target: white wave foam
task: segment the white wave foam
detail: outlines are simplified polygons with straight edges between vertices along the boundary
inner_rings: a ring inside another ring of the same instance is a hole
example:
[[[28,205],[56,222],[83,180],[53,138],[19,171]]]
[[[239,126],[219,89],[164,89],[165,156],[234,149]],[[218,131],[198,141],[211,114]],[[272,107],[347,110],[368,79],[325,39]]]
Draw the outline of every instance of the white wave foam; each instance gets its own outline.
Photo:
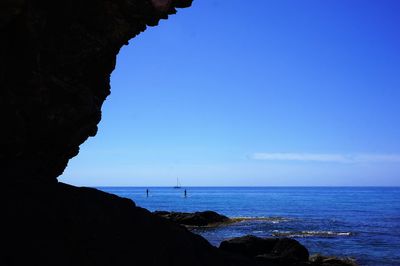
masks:
[[[285,237],[331,237],[346,236],[350,236],[354,234],[351,232],[343,232],[323,231],[296,231],[292,232],[288,231],[273,231],[272,235],[274,236]]]
[[[241,222],[242,221],[260,221],[269,222],[275,224],[283,222],[287,222],[291,220],[291,219],[283,217],[253,217],[243,216],[241,217],[232,217],[231,219],[235,221]]]

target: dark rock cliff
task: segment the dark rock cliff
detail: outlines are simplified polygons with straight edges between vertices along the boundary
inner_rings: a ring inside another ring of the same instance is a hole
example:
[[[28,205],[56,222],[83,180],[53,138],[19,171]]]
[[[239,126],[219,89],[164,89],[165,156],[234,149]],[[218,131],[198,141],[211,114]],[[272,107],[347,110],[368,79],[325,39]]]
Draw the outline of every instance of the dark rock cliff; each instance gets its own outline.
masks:
[[[79,147],[88,137],[96,135],[97,125],[101,118],[101,105],[110,92],[110,75],[115,66],[115,60],[120,48],[139,33],[145,30],[147,25],[154,26],[161,19],[176,12],[175,7],[189,7],[192,0],[70,0],[66,1],[42,0],[1,0],[0,5],[0,115],[1,121],[0,142],[1,178],[3,182],[19,183],[54,182],[63,171],[69,159],[78,154]]]

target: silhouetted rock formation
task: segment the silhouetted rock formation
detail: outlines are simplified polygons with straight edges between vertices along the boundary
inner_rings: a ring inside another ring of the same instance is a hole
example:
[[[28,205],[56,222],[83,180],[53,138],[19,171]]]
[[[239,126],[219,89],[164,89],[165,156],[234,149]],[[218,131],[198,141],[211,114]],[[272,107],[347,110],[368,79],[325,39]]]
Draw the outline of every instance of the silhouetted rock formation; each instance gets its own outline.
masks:
[[[159,265],[182,266],[193,265],[197,266],[244,265],[255,265],[248,259],[242,258],[233,254],[224,253],[212,246],[202,237],[191,233],[184,227],[152,214],[148,211],[137,206],[130,200],[89,188],[78,188],[60,183],[36,187],[24,187],[16,186],[9,189],[10,194],[1,200],[2,219],[0,265],[86,265],[99,265],[110,266],[123,265],[154,266]]]
[[[54,182],[63,171],[69,159],[78,154],[79,147],[88,137],[96,135],[97,125],[101,118],[101,105],[110,92],[110,74],[115,66],[115,60],[120,48],[132,38],[146,29],[146,25],[157,25],[160,19],[176,12],[175,7],[189,7],[192,0],[64,0],[57,1],[49,0],[3,0],[0,4],[0,32],[1,36],[0,49],[0,116],[2,123],[0,139],[1,178],[3,182],[35,183]]]
[[[190,213],[180,212],[155,211],[153,213],[159,216],[167,219],[179,224],[189,226],[210,226],[227,223],[231,220],[229,218],[223,215],[217,213],[213,211],[207,211]]]

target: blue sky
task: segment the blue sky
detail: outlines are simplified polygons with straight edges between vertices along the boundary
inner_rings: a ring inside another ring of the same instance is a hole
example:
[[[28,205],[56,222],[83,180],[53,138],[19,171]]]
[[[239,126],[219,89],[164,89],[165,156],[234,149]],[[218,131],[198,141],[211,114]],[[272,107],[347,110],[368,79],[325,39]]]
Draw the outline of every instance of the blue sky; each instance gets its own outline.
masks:
[[[183,10],[158,26],[147,30],[122,49],[118,57],[116,70],[112,74],[112,93],[103,105],[103,116],[97,136],[83,144],[79,155],[72,160],[60,180],[77,185],[97,186],[101,185],[132,186],[173,186],[177,176],[185,186],[246,186],[371,185],[400,186],[400,36],[398,28],[400,24],[400,4],[397,0],[375,1],[337,0],[315,1],[254,1],[250,4],[240,1],[209,0],[205,1],[195,0],[191,8]]]

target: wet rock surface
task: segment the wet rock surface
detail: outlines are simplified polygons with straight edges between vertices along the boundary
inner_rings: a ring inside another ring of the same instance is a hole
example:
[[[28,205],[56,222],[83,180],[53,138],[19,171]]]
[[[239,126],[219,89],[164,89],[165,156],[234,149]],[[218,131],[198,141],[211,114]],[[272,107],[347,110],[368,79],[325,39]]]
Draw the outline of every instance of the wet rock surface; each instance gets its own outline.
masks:
[[[180,212],[154,211],[154,214],[161,217],[165,218],[174,222],[182,225],[193,226],[200,226],[198,227],[207,226],[215,226],[220,224],[229,223],[230,219],[223,215],[217,213],[213,211],[207,211],[190,213]]]

